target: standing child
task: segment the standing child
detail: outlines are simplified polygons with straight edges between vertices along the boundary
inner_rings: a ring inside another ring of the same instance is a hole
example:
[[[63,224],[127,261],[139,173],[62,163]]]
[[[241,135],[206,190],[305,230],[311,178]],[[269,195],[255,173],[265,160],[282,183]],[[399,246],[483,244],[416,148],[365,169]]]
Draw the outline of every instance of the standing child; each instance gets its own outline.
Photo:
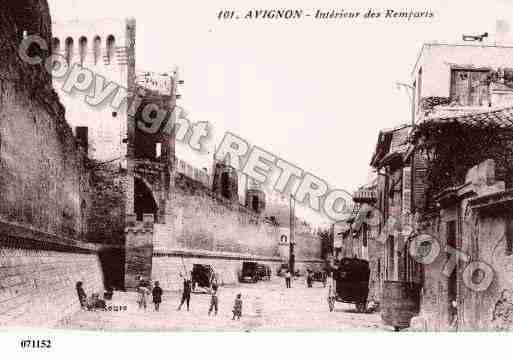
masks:
[[[218,288],[217,284],[214,283],[211,288],[211,296],[210,307],[208,313],[209,317],[213,309],[215,310],[215,315],[217,315],[218,311],[218,303],[217,290]]]
[[[149,291],[143,279],[141,279],[139,285],[138,289],[137,287],[139,309],[142,309],[146,310],[147,306],[147,296],[149,293]]]
[[[287,270],[286,274],[285,275],[286,288],[291,288],[291,275],[290,270]]]
[[[239,320],[242,314],[242,304],[241,293],[237,294],[234,304],[233,312],[233,316],[232,320],[235,320],[237,317],[237,320]]]
[[[163,291],[161,287],[160,288],[159,283],[160,282],[156,281],[153,290],[152,289],[153,302],[155,306],[155,311],[159,311],[159,307],[161,302],[162,302],[162,295]]]

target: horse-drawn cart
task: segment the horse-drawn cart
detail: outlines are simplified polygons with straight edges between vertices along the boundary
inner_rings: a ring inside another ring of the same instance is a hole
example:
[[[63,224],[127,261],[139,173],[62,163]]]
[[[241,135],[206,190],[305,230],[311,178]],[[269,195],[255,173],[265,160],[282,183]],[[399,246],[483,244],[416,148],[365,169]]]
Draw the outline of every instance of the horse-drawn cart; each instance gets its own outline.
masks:
[[[366,308],[368,292],[369,292],[369,283],[370,271],[368,262],[365,260],[354,258],[342,258],[338,266],[333,271],[333,276],[332,287],[334,284],[333,292],[328,295],[328,302],[330,311],[334,311],[335,302],[339,302],[355,304],[358,312],[365,312]]]

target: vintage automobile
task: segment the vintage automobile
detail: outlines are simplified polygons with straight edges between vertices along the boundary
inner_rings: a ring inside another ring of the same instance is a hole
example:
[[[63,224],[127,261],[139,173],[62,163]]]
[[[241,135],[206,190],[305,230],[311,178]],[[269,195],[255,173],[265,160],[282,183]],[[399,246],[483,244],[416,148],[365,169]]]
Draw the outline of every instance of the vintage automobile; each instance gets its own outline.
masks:
[[[327,273],[324,271],[314,271],[312,275],[312,280],[315,281],[321,282],[325,282],[326,280]]]
[[[261,264],[257,264],[257,270],[258,280],[270,280],[271,278],[271,273],[272,275],[271,269],[269,266]]]
[[[242,269],[239,279],[240,282],[250,282],[255,283],[259,280],[258,265],[260,265],[256,262],[243,262]]]
[[[333,311],[334,309],[335,302],[351,303],[356,305],[357,312],[365,312],[366,308],[369,285],[370,270],[368,262],[366,260],[354,258],[342,258],[339,264],[333,272],[333,281],[335,285],[334,296],[328,296],[329,311]]]
[[[194,264],[191,275],[192,283],[192,290],[195,291],[199,287],[206,288],[210,288],[212,284],[217,282],[216,275],[212,266],[203,264]]]

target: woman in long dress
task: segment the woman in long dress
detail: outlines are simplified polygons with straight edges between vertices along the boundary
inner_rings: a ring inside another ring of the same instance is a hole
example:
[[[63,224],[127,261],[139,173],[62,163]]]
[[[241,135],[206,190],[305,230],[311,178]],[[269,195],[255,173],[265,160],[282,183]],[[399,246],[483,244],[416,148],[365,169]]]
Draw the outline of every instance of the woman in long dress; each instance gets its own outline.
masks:
[[[147,306],[147,298],[149,293],[149,289],[146,286],[146,284],[141,278],[140,283],[138,289],[137,288],[138,294],[138,299],[139,309],[145,308],[143,309],[146,310]]]

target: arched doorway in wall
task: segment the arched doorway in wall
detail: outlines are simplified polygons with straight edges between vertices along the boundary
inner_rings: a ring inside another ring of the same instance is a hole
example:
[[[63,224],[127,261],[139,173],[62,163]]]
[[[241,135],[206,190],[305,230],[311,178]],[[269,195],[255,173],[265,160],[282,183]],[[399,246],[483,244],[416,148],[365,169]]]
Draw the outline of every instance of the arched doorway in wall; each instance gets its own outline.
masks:
[[[158,211],[158,206],[155,198],[151,189],[147,183],[143,179],[139,177],[134,177],[134,212],[138,221],[143,221],[143,214],[153,213],[155,222],[157,220],[156,216]]]

